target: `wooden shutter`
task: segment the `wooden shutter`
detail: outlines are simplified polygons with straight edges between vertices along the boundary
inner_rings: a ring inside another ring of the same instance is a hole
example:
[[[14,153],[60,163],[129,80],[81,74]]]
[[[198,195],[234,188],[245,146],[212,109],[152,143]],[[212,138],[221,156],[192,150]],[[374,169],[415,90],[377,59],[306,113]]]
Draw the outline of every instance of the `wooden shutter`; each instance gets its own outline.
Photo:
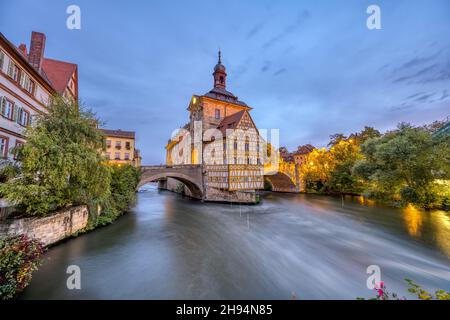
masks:
[[[4,58],[4,54],[0,49],[0,70],[4,69],[3,68]]]
[[[18,124],[19,122],[19,110],[21,110],[21,108],[15,104],[13,104],[13,111],[12,120],[17,122]]]
[[[13,76],[13,70],[14,62],[13,64],[12,60],[10,60],[8,66],[7,74],[11,77]]]
[[[27,75],[23,72],[21,72],[20,80],[19,82],[21,87],[27,89],[26,86]]]
[[[2,114],[3,115],[5,110],[6,98],[4,95],[2,98],[1,96],[0,107],[0,114]]]

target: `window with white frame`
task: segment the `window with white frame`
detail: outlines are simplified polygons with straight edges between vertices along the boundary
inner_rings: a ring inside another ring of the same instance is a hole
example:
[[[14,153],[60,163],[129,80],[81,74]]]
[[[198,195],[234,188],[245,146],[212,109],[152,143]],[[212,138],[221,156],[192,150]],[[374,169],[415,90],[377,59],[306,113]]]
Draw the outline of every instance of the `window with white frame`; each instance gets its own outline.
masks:
[[[5,97],[2,97],[0,103],[1,101],[0,110],[0,114],[6,118],[12,120],[13,117],[14,103]]]
[[[0,157],[5,157],[7,156],[8,142],[8,138],[3,136],[0,136]]]
[[[29,124],[30,115],[29,112],[22,108],[18,108],[17,113],[17,117],[16,119],[17,123],[18,123],[23,126],[28,126]]]
[[[13,80],[18,81],[19,79],[19,69],[16,64],[13,61],[9,61],[9,63],[7,73]]]
[[[23,72],[20,81],[20,85],[27,91],[31,94],[33,94],[34,90],[35,83],[34,82],[30,77],[28,74],[24,73]]]

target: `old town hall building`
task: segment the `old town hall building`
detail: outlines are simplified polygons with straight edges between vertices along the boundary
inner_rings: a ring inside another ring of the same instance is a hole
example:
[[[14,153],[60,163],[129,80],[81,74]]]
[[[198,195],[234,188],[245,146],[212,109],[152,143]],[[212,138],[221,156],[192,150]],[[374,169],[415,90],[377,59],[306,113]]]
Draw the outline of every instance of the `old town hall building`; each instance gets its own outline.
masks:
[[[202,165],[205,173],[206,200],[226,200],[244,202],[252,202],[255,198],[255,190],[263,188],[263,151],[266,147],[250,114],[252,108],[242,101],[236,96],[227,90],[227,76],[226,69],[221,60],[221,54],[219,50],[218,62],[214,69],[213,76],[214,84],[213,89],[202,95],[192,95],[188,108],[190,121],[182,128],[176,130],[166,147],[167,153],[167,165],[180,165],[185,164]]]

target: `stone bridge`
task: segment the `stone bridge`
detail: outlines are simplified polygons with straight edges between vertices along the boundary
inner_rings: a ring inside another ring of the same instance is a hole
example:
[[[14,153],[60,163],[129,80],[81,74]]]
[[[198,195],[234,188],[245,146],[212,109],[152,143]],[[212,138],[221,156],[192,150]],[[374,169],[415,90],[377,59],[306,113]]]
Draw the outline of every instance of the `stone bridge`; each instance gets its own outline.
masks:
[[[162,165],[158,166],[141,166],[141,179],[139,183],[138,188],[149,182],[162,181],[167,181],[167,178],[172,178],[181,182],[187,187],[193,197],[199,199],[203,199],[204,191],[203,180],[202,165],[179,165],[167,166]]]
[[[154,166],[141,166],[141,179],[139,183],[138,188],[149,182],[158,182],[160,188],[167,189],[167,179],[172,178],[184,184],[189,191],[189,195],[198,199],[205,199],[209,198],[205,187],[204,178],[204,173],[201,165],[175,165],[171,166],[159,165]],[[271,185],[272,191],[277,192],[291,192],[295,193],[300,191],[300,184],[298,174],[298,169],[296,165],[291,163],[281,163],[274,172],[267,171],[265,178]]]
[[[301,191],[301,184],[299,176],[299,170],[298,165],[288,162],[280,162],[276,168],[272,166],[265,167],[265,180],[269,182],[271,186],[272,191],[277,192],[282,192],[297,193]]]

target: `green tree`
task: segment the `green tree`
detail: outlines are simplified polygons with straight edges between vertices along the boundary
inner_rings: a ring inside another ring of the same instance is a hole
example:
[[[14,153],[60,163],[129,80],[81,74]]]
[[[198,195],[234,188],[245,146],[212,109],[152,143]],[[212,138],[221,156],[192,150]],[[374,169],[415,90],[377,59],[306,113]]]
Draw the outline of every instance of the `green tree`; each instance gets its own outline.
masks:
[[[381,135],[381,133],[377,130],[372,127],[368,126],[365,126],[363,130],[355,135],[356,136],[356,140],[355,142],[361,145],[361,144],[365,143],[368,139],[373,138],[380,137]]]
[[[91,112],[85,111],[75,103],[66,101],[62,98],[56,97],[48,107],[48,113],[38,116],[34,125],[26,129],[25,135],[27,143],[14,148],[13,152],[21,164],[17,176],[0,185],[0,193],[28,215],[37,215],[42,216],[52,211],[71,205],[86,204],[106,198],[110,191],[110,175],[109,168],[101,164],[103,160],[99,151],[103,148],[104,142],[103,136],[95,127],[96,120]]]
[[[352,174],[352,169],[356,162],[362,158],[359,145],[355,142],[357,141],[347,140],[342,140],[332,147],[329,150],[331,162],[331,172],[329,181],[327,183],[327,187],[330,191],[342,193],[360,193],[362,189],[361,179]]]
[[[108,198],[101,202],[102,210],[101,214],[96,222],[96,226],[102,226],[110,223],[126,211],[135,200],[136,196],[136,191],[140,178],[140,170],[134,166],[128,165],[113,165],[111,168],[111,184],[110,188],[111,192]]]
[[[405,123],[400,123],[397,130],[386,133],[383,137],[369,139],[362,145],[361,150],[366,159],[358,160],[353,169],[354,173],[369,182],[368,193],[376,197],[392,199],[400,198],[404,202],[410,202],[426,207],[439,206],[443,199],[436,182],[438,178],[448,180],[449,164],[448,157],[449,143],[448,139],[434,140],[429,132],[423,128],[417,128]]]
[[[357,177],[352,174],[352,169],[357,160],[362,158],[359,145],[351,139],[335,142],[330,142],[332,145],[328,151],[324,148],[320,149],[315,149],[307,155],[305,162],[299,169],[307,190],[312,191],[340,193],[358,193],[362,191],[361,178]]]
[[[329,180],[331,173],[332,163],[329,152],[324,148],[319,149],[315,149],[307,155],[306,159],[303,164],[300,168],[300,175],[305,184],[306,191],[312,191],[325,192],[325,184]]]
[[[328,143],[328,147],[329,147],[333,146],[337,144],[341,141],[346,140],[347,138],[344,134],[340,133],[335,133],[337,134],[330,135],[330,142]]]

